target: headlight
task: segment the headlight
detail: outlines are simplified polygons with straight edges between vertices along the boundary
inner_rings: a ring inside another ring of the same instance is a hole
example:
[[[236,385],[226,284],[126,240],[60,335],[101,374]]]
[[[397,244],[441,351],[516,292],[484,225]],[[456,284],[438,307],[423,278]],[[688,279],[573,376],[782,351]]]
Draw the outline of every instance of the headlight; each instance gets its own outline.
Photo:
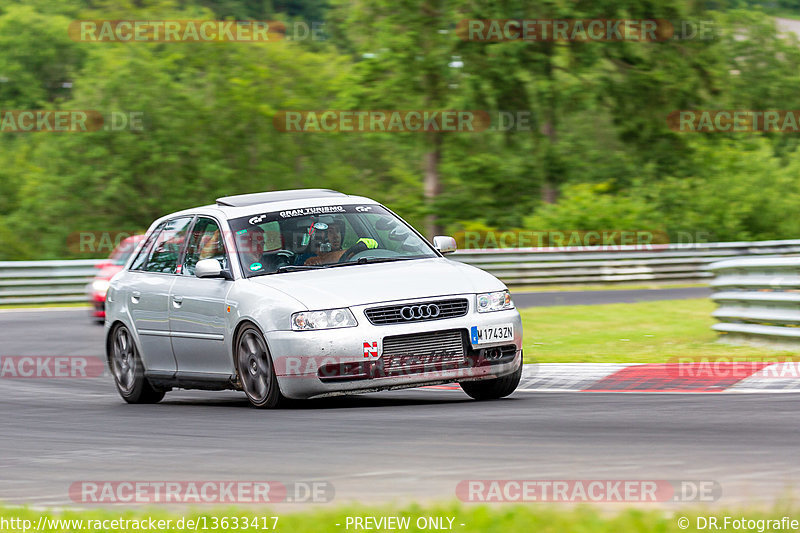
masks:
[[[358,325],[352,312],[347,308],[341,309],[337,309],[314,311],[306,311],[295,313],[291,316],[292,330],[313,330],[350,327]]]
[[[477,305],[476,307],[478,312],[488,312],[513,309],[514,305],[509,291],[507,290],[496,292],[477,294]]]
[[[92,282],[92,289],[99,293],[103,293],[107,292],[110,284],[108,280],[96,280]]]

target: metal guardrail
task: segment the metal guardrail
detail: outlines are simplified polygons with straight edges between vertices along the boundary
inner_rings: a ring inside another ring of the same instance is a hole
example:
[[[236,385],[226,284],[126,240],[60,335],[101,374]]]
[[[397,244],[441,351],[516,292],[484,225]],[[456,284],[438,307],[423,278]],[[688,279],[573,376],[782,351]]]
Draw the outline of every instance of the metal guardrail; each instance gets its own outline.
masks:
[[[611,250],[601,248],[596,251],[590,251],[585,248],[572,251],[564,248],[527,248],[460,251],[449,257],[481,268],[493,274],[510,286],[518,285],[543,285],[648,282],[707,282],[713,275],[706,269],[711,263],[724,259],[754,256],[800,254],[800,240],[769,241],[657,245],[644,249],[640,246],[618,246]]]
[[[96,259],[92,260],[32,261],[0,261],[0,304],[54,303],[88,301],[86,294],[86,286],[98,271],[94,266],[104,260]]]
[[[527,248],[475,250],[460,251],[447,257],[479,267],[493,274],[510,286],[531,285],[535,286],[604,283],[657,282],[706,282],[714,275],[707,269],[710,264],[723,259],[763,256],[800,255],[800,240],[658,245],[644,249],[640,246],[618,246],[611,249]],[[89,260],[0,262],[0,304],[71,302],[86,302],[85,288],[96,272],[94,266],[103,260]]]
[[[800,339],[800,257],[785,257],[781,258],[750,258],[722,261],[709,265],[709,270],[716,275],[710,284],[714,292],[711,297],[719,306],[711,315],[719,321],[711,328],[723,334],[725,339],[735,342],[740,341],[795,342]]]

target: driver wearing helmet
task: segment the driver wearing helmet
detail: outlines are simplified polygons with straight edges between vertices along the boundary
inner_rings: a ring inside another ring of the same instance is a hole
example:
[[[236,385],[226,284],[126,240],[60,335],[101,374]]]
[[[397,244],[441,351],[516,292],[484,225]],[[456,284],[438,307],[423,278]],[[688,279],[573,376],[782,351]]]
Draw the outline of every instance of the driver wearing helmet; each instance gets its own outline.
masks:
[[[312,253],[316,254],[307,258],[304,263],[306,265],[321,265],[330,264],[338,262],[345,250],[341,249],[344,236],[344,222],[336,219],[327,224],[319,222],[314,224],[314,239],[312,242]]]

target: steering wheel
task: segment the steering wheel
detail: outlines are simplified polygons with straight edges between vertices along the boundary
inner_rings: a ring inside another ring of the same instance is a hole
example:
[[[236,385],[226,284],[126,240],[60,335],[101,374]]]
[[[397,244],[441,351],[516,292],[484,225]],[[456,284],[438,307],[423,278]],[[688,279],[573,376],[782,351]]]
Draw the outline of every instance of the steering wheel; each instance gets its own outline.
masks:
[[[286,266],[293,265],[295,258],[296,254],[289,250],[282,249],[272,253],[272,267],[276,270],[282,266]]]
[[[339,259],[337,263],[345,263],[351,260],[353,256],[368,249],[367,244],[362,241],[360,241],[355,244],[346,250]]]

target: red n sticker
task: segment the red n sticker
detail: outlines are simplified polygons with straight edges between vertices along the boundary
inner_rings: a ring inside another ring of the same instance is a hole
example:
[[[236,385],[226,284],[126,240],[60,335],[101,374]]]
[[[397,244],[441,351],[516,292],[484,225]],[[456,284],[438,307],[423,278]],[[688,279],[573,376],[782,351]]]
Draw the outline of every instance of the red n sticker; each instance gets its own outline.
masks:
[[[365,358],[374,357],[378,357],[378,343],[376,342],[368,343],[370,342],[363,342],[363,353]]]

